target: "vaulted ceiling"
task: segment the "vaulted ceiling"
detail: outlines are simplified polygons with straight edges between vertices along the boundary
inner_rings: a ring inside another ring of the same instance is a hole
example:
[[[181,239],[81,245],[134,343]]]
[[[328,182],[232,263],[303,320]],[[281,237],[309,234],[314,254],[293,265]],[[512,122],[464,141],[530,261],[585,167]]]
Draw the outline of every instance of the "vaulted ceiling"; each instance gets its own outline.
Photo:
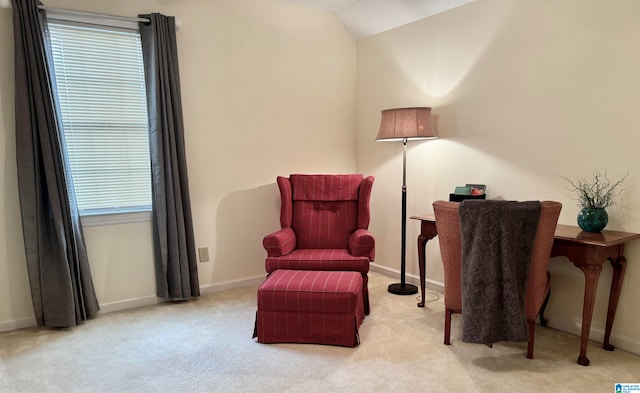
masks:
[[[469,3],[474,0],[280,0],[284,2],[295,3],[331,12],[335,14],[356,39],[365,38],[408,23]]]

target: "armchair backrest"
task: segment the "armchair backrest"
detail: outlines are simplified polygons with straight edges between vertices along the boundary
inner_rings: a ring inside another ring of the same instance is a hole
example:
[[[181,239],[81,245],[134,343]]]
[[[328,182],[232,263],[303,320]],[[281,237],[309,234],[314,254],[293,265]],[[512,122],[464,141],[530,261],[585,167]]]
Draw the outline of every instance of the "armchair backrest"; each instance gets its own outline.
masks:
[[[366,178],[359,174],[335,175],[311,175],[293,174],[288,177],[278,177],[277,182],[281,195],[281,213],[280,220],[282,228],[291,227],[296,234],[297,248],[349,248],[349,238],[356,229],[368,229],[370,218],[369,200],[374,178],[370,176]]]

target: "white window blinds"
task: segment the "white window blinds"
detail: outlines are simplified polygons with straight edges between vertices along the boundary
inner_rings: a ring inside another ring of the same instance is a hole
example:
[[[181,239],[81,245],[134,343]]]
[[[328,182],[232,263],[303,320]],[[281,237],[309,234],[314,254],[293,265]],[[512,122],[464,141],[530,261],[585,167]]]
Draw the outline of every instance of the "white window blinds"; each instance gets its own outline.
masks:
[[[143,62],[139,32],[100,26],[81,25],[49,19],[48,23],[55,71],[55,79],[64,132],[64,141],[75,188],[76,196],[81,215],[147,210],[151,209],[151,187],[147,108]]]

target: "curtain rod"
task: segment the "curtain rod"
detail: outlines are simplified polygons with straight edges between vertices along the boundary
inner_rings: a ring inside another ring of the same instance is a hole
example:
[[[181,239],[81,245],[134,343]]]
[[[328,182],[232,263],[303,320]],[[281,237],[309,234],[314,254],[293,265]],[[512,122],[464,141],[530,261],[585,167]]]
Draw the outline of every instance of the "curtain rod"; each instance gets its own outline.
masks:
[[[112,15],[78,11],[65,9],[61,9],[49,7],[39,4],[38,7],[39,9],[52,12],[59,14],[63,14],[81,16],[87,16],[92,17],[103,18],[125,22],[130,22],[134,23],[141,22],[148,23],[151,21],[146,18],[136,18],[116,16]],[[11,0],[0,0],[0,8],[11,8]]]
[[[38,8],[53,13],[60,15],[66,15],[72,17],[88,17],[99,18],[105,20],[123,23],[127,23],[132,24],[141,22],[149,24],[150,20],[146,18],[138,18],[126,17],[104,14],[95,13],[48,7],[42,5],[38,5]],[[11,0],[0,0],[0,8],[11,8]],[[175,20],[175,25],[177,30],[181,27],[181,23],[179,20]]]
[[[131,22],[135,23],[140,22],[148,23],[151,21],[146,18],[136,18],[117,16],[105,14],[93,13],[89,12],[79,11],[64,9],[53,8],[42,5],[38,5],[38,8],[46,11],[64,15],[87,16],[119,21],[126,22]]]

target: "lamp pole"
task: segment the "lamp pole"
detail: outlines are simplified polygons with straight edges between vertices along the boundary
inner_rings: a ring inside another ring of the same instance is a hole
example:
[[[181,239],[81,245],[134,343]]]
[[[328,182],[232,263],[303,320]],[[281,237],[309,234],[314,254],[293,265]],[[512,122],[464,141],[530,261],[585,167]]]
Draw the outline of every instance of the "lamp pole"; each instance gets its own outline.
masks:
[[[403,145],[403,167],[402,200],[401,234],[401,281],[402,282],[388,285],[388,292],[399,295],[409,295],[416,294],[418,290],[417,286],[410,284],[406,284],[406,219],[407,213],[406,200],[407,196],[406,187],[406,163],[407,145],[408,139],[403,137],[402,141]]]

